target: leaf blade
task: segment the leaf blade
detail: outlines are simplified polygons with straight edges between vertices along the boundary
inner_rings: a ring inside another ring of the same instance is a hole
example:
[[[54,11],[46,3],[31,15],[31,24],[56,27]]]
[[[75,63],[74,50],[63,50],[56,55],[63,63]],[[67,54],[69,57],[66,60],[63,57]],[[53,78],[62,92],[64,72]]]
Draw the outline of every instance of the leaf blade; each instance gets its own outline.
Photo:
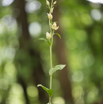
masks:
[[[44,86],[40,84],[38,84],[37,87],[42,87],[42,89],[46,91],[50,97],[53,95],[53,90],[51,89],[49,89]]]
[[[58,35],[61,40],[61,35],[57,33],[54,33]]]
[[[44,38],[39,38],[34,41],[42,40],[45,41],[50,45],[51,45],[51,42],[48,40]]]
[[[47,41],[50,46],[51,46],[51,43],[48,39]]]
[[[46,41],[48,41],[44,38],[39,38],[34,41],[42,40]]]
[[[65,65],[59,64],[61,65],[57,65],[53,68],[52,69],[52,73],[50,69],[49,74],[50,75],[59,70],[61,70],[67,65]]]

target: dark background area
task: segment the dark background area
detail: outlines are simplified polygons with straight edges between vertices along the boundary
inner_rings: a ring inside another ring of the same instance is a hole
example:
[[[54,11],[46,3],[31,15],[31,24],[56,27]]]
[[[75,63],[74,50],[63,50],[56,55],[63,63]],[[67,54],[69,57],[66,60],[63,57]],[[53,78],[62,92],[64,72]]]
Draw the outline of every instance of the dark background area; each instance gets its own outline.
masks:
[[[85,0],[59,0],[54,10],[53,20],[58,22],[58,24],[60,27],[57,32],[61,35],[62,39],[57,36],[54,37],[53,54],[53,67],[57,64],[66,64],[66,67],[61,71],[57,71],[53,76],[53,92],[54,90],[53,99],[54,104],[102,104],[103,96],[103,4],[97,4],[91,3]],[[37,88],[37,84],[41,84],[49,88],[49,46],[46,42],[40,41],[35,42],[34,40],[40,37],[46,38],[46,32],[49,31],[48,21],[47,14],[48,10],[46,7],[46,0],[0,0],[0,104],[48,104],[48,98],[47,93],[40,88]]]

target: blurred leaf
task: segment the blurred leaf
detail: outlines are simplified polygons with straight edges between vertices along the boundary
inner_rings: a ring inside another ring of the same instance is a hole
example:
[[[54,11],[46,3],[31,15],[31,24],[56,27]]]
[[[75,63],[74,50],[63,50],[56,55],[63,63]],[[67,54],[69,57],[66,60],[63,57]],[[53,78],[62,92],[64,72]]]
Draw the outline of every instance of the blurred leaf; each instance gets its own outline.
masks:
[[[40,38],[38,39],[34,40],[36,41],[41,40],[48,41],[44,38]]]
[[[40,38],[35,40],[36,41],[41,40],[46,41],[50,46],[51,44],[52,43],[48,40],[44,38]]]
[[[46,6],[49,10],[50,8],[51,7]]]
[[[50,46],[51,46],[51,43],[48,39],[47,41]]]
[[[41,87],[47,92],[50,97],[53,95],[53,90],[51,89],[49,89],[40,84],[38,84],[37,87]]]
[[[58,70],[62,70],[66,65],[57,65],[53,68],[52,69],[52,74]],[[51,69],[49,72],[49,75],[51,75]]]
[[[61,40],[61,35],[57,33],[54,33],[58,35]]]

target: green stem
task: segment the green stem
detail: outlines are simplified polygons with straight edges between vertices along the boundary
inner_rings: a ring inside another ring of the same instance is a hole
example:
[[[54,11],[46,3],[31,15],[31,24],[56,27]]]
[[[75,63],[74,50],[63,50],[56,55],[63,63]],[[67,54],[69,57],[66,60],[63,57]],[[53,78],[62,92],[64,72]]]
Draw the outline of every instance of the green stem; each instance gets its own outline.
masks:
[[[51,8],[53,4],[53,0],[51,2]]]
[[[50,47],[50,68],[51,72],[50,77],[50,89],[52,89],[52,44]]]
[[[52,44],[51,44],[50,49],[50,68],[51,72],[50,77],[50,89],[52,89]],[[51,97],[49,97],[49,104],[51,104]],[[50,43],[54,42],[53,41],[53,36],[52,38],[52,42]]]
[[[51,97],[49,97],[49,104],[51,104]]]
[[[49,20],[50,32],[52,36],[50,49],[50,68],[51,72],[50,77],[50,89],[52,89],[52,49],[53,39],[53,35],[52,31],[51,26],[52,21]],[[50,9],[51,9],[53,4],[53,0],[51,1],[51,5]],[[49,104],[51,104],[51,97],[49,97]]]

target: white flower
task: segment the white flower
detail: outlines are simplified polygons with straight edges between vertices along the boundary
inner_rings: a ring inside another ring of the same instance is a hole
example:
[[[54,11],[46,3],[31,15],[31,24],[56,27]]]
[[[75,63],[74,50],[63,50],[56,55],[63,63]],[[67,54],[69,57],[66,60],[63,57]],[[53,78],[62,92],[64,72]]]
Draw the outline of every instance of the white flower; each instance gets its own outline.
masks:
[[[51,13],[47,13],[49,20],[52,20],[53,17]]]
[[[54,8],[55,7],[51,8],[50,13],[53,13]]]
[[[56,0],[54,3],[54,6],[57,2]]]
[[[58,27],[55,21],[52,26],[53,31],[54,30],[56,30],[60,27],[59,26]]]
[[[51,35],[49,32],[46,32],[46,37],[47,39],[51,39],[52,36]]]
[[[103,4],[103,0],[86,0],[94,3],[99,3]]]
[[[46,3],[49,7],[50,4],[48,0],[46,0]]]

